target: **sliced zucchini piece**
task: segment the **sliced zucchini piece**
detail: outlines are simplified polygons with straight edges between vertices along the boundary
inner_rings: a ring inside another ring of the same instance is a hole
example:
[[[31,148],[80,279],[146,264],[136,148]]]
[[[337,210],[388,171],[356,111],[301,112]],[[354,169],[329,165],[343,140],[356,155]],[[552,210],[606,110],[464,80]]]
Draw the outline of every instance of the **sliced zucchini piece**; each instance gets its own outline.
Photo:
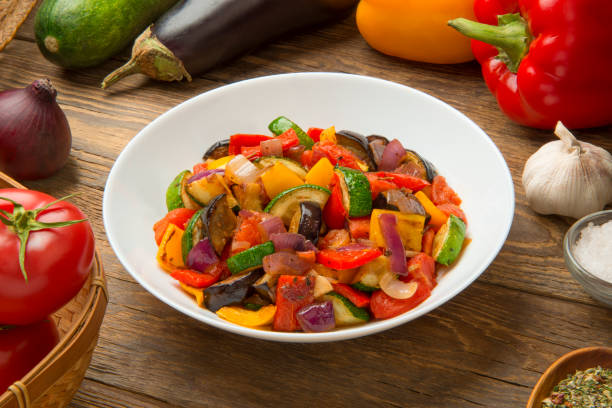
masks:
[[[184,231],[181,243],[182,249],[182,256],[185,263],[187,262],[187,257],[190,251],[197,242],[206,237],[206,233],[203,222],[201,216],[204,212],[206,208],[202,208],[195,213],[191,218],[187,224]]]
[[[191,198],[201,206],[206,206],[215,197],[227,191],[220,179],[220,176],[216,174],[212,174],[187,184],[186,185],[186,191]]]
[[[293,172],[303,179],[306,177],[307,172],[301,164],[294,160],[288,158],[282,157],[269,156],[265,157],[259,158],[254,161],[254,164],[261,168],[266,168],[271,167],[280,162]]]
[[[380,283],[379,285],[380,278],[385,271],[389,270],[390,266],[388,257],[382,256],[371,261],[360,267],[357,276],[357,280],[353,285],[356,289],[364,291],[371,292],[380,289]]]
[[[177,208],[197,209],[202,207],[193,201],[186,191],[186,182],[193,174],[188,170],[184,170],[175,177],[168,187],[166,193],[166,203],[168,211],[171,211]]]
[[[273,133],[278,136],[286,131],[291,128],[295,131],[298,137],[300,144],[305,146],[307,150],[311,149],[315,142],[295,123],[289,119],[283,116],[280,116],[272,121],[268,126],[269,130]]]
[[[232,276],[209,287],[204,289],[205,301],[205,305],[210,311],[215,312],[224,306],[240,304],[250,293],[252,284],[264,274],[263,269],[258,269],[243,274]]]
[[[317,185],[304,184],[287,190],[274,197],[270,203],[266,207],[264,211],[273,215],[279,216],[287,227],[290,225],[292,217],[299,208],[301,202],[307,201],[311,201],[319,204],[320,208],[324,207],[331,193],[328,189]]]
[[[458,256],[461,250],[465,236],[465,223],[459,218],[452,214],[451,214],[446,223],[441,226],[434,238],[432,252],[433,257],[439,264],[448,265],[453,263]]]
[[[228,268],[232,274],[236,274],[242,272],[261,267],[263,258],[267,255],[274,253],[274,244],[269,240],[268,242],[254,246],[227,259]]]
[[[201,216],[206,233],[210,240],[213,247],[218,255],[221,255],[227,242],[232,236],[237,224],[237,218],[232,209],[231,203],[227,194],[220,194],[212,200]]]
[[[333,291],[323,296],[322,299],[332,301],[336,323],[337,326],[343,326],[363,323],[370,320],[370,316],[366,308],[360,308],[356,306],[345,297]]]
[[[229,147],[230,139],[225,139],[216,142],[205,152],[203,156],[203,160],[211,159],[216,160],[229,155]]]
[[[336,133],[337,144],[343,146],[356,155],[361,160],[366,163],[366,164],[370,170],[376,169],[376,165],[369,146],[368,140],[362,135],[356,132],[346,130],[342,130]]]
[[[425,159],[416,152],[411,150],[406,149],[406,154],[400,163],[399,167],[396,170],[396,172],[412,175],[426,180],[432,182],[434,177],[438,174],[433,164]]]
[[[340,185],[342,192],[342,197],[344,206],[348,213],[349,217],[360,217],[369,215],[372,210],[372,201],[370,185],[368,180],[364,173],[358,170],[337,166],[335,171],[340,181]]]
[[[351,285],[354,289],[361,291],[370,293],[380,289],[379,287],[374,287],[366,285],[360,282],[357,282]]]

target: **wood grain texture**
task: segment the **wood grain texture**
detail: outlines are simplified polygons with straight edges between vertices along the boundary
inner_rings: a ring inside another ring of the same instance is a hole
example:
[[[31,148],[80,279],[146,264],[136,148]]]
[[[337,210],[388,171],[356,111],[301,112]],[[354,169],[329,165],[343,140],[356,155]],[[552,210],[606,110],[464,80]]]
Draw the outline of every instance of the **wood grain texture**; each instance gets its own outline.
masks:
[[[80,192],[74,200],[91,218],[107,275],[111,299],[90,369],[72,407],[263,407],[276,406],[433,407],[523,407],[541,372],[562,354],[580,347],[612,344],[612,312],[590,298],[566,270],[562,256],[562,237],[572,221],[555,216],[539,216],[529,209],[520,181],[524,161],[544,143],[554,139],[552,132],[529,129],[513,123],[503,115],[482,80],[478,64],[434,65],[401,60],[376,53],[361,39],[352,16],[339,23],[279,40],[231,63],[196,77],[192,83],[158,83],[139,76],[128,78],[107,93],[97,87],[103,76],[126,60],[125,53],[96,68],[68,72],[45,61],[34,44],[30,17],[11,44],[0,55],[0,89],[24,86],[39,77],[49,77],[59,91],[58,100],[68,117],[73,133],[73,147],[68,165],[51,178],[25,184],[57,196]],[[338,343],[305,345],[271,343],[230,334],[202,324],[179,313],[152,297],[123,270],[108,244],[102,222],[101,203],[106,178],[115,158],[134,135],[154,118],[184,100],[224,84],[265,75],[300,71],[336,71],[380,77],[425,91],[463,112],[485,131],[497,145],[510,167],[516,190],[516,216],[507,241],[498,257],[479,279],[450,302],[415,321],[380,334]],[[612,127],[576,131],[577,137],[612,151]]]

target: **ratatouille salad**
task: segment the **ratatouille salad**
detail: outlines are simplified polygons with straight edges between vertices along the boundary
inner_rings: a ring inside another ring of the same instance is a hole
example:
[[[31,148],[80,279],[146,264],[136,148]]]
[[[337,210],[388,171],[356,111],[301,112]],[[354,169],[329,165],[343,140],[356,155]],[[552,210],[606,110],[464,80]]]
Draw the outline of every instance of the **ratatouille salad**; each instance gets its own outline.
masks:
[[[370,320],[391,318],[414,308],[430,296],[440,266],[450,265],[457,259],[465,243],[466,217],[460,207],[461,200],[431,163],[399,142],[376,135],[366,137],[350,131],[336,132],[333,126],[326,129],[311,128],[306,132],[286,117],[279,117],[269,124],[271,135],[236,134],[211,146],[199,163],[177,175],[166,191],[167,215],[154,225],[158,262],[199,305],[238,325],[283,331],[323,332],[342,326],[360,324]]]

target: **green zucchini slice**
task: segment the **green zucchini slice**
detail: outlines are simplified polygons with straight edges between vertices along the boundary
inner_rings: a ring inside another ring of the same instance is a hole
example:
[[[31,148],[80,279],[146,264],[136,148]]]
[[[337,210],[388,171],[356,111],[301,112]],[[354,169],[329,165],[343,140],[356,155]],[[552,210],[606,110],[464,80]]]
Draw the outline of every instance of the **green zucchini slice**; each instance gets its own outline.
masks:
[[[166,190],[166,203],[168,211],[171,211],[178,208],[199,209],[200,207],[197,203],[193,201],[187,192],[187,181],[193,174],[188,170],[184,170],[175,177]]]
[[[465,223],[459,218],[451,214],[445,224],[440,227],[434,238],[432,251],[433,257],[438,263],[445,265],[449,265],[455,261],[459,254],[462,248],[466,229]]]
[[[358,170],[339,166],[334,170],[339,177],[342,194],[343,203],[348,213],[349,217],[360,217],[369,215],[372,211],[372,201],[370,184],[364,173]]]
[[[232,274],[235,274],[261,267],[265,256],[274,253],[274,247],[273,242],[269,241],[262,244],[254,246],[227,259],[227,264],[228,268]]]
[[[267,157],[258,158],[254,162],[258,167],[263,168],[271,167],[279,162],[286,166],[290,170],[297,174],[297,175],[303,179],[306,177],[307,172],[301,164],[294,160],[285,157],[267,156]]]
[[[356,306],[349,300],[336,292],[332,291],[323,296],[322,299],[332,301],[336,323],[337,326],[341,326],[359,324],[370,320],[370,316],[366,308],[360,308]]]
[[[301,202],[310,201],[317,203],[323,209],[331,193],[328,189],[317,185],[304,184],[284,191],[277,195],[266,207],[264,211],[273,215],[279,216],[287,227],[290,225],[292,217],[299,208]]]
[[[291,128],[295,131],[298,137],[300,144],[305,146],[307,150],[311,149],[314,144],[313,140],[298,125],[289,119],[283,116],[280,116],[272,121],[268,126],[269,130],[273,133],[278,136],[286,131]]]

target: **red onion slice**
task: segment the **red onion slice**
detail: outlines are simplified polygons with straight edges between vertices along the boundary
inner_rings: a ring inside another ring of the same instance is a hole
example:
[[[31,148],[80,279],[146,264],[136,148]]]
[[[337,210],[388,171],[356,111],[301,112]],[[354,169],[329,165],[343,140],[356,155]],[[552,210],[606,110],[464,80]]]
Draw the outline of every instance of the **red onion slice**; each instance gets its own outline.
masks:
[[[291,233],[285,232],[283,233],[275,233],[270,235],[269,238],[274,244],[275,249],[278,251],[288,250],[299,251],[305,251],[316,250],[316,247],[302,235],[297,233]]]
[[[263,156],[282,156],[283,151],[282,146],[282,140],[273,138],[268,140],[262,141],[261,140],[260,145],[261,151]]]
[[[219,260],[208,238],[204,238],[197,243],[188,253],[186,265],[191,269],[201,272],[204,272],[208,266],[218,262]]]
[[[401,276],[406,276],[408,272],[405,254],[405,250],[397,226],[397,218],[394,214],[387,213],[380,215],[379,219],[381,230],[387,249],[391,252],[390,259],[390,267],[392,272]]]
[[[187,180],[187,184],[188,184],[201,179],[209,176],[213,174],[217,174],[224,173],[224,169],[213,169],[209,170],[206,170],[202,172],[196,174],[191,177]]]
[[[393,171],[399,164],[401,160],[406,154],[405,150],[401,143],[397,139],[393,139],[392,141],[387,144],[383,152],[379,166],[379,170],[384,171]]]
[[[301,145],[297,145],[299,146],[295,146],[288,149],[284,152],[284,157],[294,160],[298,162],[301,162],[301,158],[303,153],[305,150],[305,146]]]
[[[303,275],[311,269],[314,265],[314,263],[300,257],[297,254],[289,252],[277,252],[272,254],[268,255],[263,258],[263,267],[266,273],[274,275]]]
[[[333,305],[331,301],[324,301],[326,302],[312,304],[302,308],[297,312],[296,317],[300,325],[305,332],[322,332],[332,330],[335,326],[335,319]]]
[[[337,248],[336,247],[336,251],[342,252],[343,251],[357,251],[361,250],[370,249],[372,248],[372,246],[368,246],[363,243],[357,242],[353,243]]]
[[[379,280],[379,284],[382,290],[389,296],[396,299],[406,299],[411,298],[415,294],[419,284],[415,281],[407,282],[403,282],[397,279],[397,276],[393,272],[389,271],[385,271]]]
[[[268,241],[273,234],[286,233],[287,231],[281,218],[277,216],[272,216],[266,219],[259,223],[258,228],[261,234],[263,241]]]

